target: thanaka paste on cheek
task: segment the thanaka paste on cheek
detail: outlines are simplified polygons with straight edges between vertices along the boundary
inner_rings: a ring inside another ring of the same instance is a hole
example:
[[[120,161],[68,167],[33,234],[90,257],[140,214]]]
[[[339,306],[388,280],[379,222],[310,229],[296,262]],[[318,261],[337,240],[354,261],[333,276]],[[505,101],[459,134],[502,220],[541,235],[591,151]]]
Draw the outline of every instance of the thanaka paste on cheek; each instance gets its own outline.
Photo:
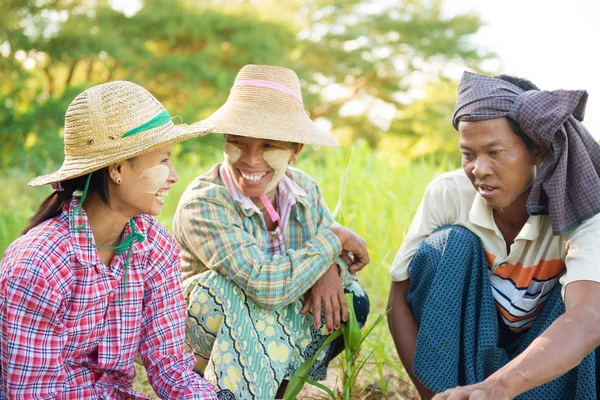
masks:
[[[225,161],[231,171],[233,170],[233,164],[238,161],[241,156],[241,150],[235,146],[227,142],[226,141],[224,148],[224,153],[223,151]]]
[[[292,151],[289,149],[287,150],[271,150],[265,151],[263,157],[265,161],[273,171],[270,181],[268,182],[264,192],[267,196],[271,191],[275,189],[283,176],[285,174]]]
[[[140,190],[145,193],[149,193],[152,194],[156,193],[164,186],[168,179],[170,173],[169,168],[165,165],[158,165],[143,171],[141,175],[137,178],[140,183]]]

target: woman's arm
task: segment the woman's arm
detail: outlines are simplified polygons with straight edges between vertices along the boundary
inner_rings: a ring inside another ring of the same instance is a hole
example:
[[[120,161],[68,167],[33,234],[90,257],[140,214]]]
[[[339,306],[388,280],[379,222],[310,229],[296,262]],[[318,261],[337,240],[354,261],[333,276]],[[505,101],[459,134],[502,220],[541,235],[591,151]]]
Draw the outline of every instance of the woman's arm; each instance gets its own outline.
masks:
[[[216,271],[242,288],[247,295],[263,307],[269,309],[278,309],[300,298],[330,267],[334,258],[342,252],[342,245],[339,238],[329,229],[323,228],[300,248],[296,250],[288,249],[286,256],[268,257],[259,245],[255,237],[248,233],[243,225],[243,220],[232,206],[217,199],[201,198],[188,203],[178,210],[175,232],[177,239],[205,265],[209,268]]]
[[[338,224],[334,219],[323,197],[319,188],[315,182],[315,188],[318,205],[317,208],[320,218],[319,227],[326,227],[334,231],[340,239],[344,233],[348,239],[342,242],[343,252],[341,256],[337,256],[334,261],[340,268],[341,277],[344,285],[349,284],[352,279],[350,275],[359,271],[367,265],[370,261],[366,243],[363,238],[351,230]],[[348,255],[348,251],[352,253],[352,258]]]
[[[155,265],[148,269],[152,272],[147,276],[144,286],[144,306],[140,345],[140,354],[148,374],[149,381],[156,392],[163,399],[217,399],[216,395],[210,383],[193,372],[195,361],[193,356],[184,352],[186,310],[182,287],[179,254],[173,242],[173,247],[167,244],[168,249],[162,249],[160,253],[172,255],[155,261]]]
[[[3,390],[7,398],[19,399],[24,398],[49,399],[62,398],[67,391],[64,385],[65,373],[62,356],[68,335],[67,329],[59,319],[62,302],[62,297],[42,278],[25,273],[19,276],[10,276],[3,282],[0,297],[2,320],[0,324],[0,333],[2,353],[1,365]]]

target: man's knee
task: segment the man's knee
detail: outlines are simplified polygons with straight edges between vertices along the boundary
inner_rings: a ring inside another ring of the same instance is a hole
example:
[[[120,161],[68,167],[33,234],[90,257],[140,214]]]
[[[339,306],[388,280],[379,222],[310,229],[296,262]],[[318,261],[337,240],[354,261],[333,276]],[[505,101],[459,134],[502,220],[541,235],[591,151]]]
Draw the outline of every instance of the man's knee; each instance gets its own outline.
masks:
[[[439,228],[434,231],[422,242],[414,256],[409,267],[409,273],[412,281],[419,280],[420,276],[426,279],[432,279],[440,273],[456,277],[466,269],[471,267],[471,260],[473,255],[481,256],[482,252],[481,242],[478,236],[465,227],[454,225],[448,225]],[[449,264],[451,265],[451,270],[446,269]],[[448,262],[449,258],[452,262]]]

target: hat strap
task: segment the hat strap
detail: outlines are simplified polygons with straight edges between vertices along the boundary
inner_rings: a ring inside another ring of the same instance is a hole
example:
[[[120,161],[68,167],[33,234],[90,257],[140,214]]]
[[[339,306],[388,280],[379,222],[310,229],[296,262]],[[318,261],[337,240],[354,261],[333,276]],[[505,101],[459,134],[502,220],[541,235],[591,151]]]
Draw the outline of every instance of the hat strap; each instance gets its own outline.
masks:
[[[145,131],[161,126],[171,121],[171,118],[168,111],[164,110],[164,111],[157,115],[149,121],[125,133],[122,137],[123,138]]]
[[[289,95],[293,97],[301,103],[303,103],[301,97],[295,92],[291,89],[285,86],[278,83],[272,81],[264,80],[253,79],[251,80],[240,80],[235,82],[234,86],[240,86],[261,87],[273,89],[284,93]]]
[[[135,241],[142,243],[146,238],[144,235],[136,231],[134,220],[132,217],[129,222],[131,232],[115,247],[103,247],[93,244],[93,247],[99,250],[116,250],[116,254],[119,255],[127,251],[125,265],[123,290],[121,299],[116,300],[117,303],[122,304],[125,298],[126,294],[128,279],[128,275],[132,248]],[[84,201],[85,201],[93,172],[88,175],[82,196],[79,202],[78,206],[72,214],[72,225],[74,225],[75,215],[79,213],[79,218],[82,219],[81,214],[82,214],[81,209]],[[83,230],[88,241],[92,243],[88,230],[85,229],[85,225],[83,222],[79,225],[74,227],[75,231]]]

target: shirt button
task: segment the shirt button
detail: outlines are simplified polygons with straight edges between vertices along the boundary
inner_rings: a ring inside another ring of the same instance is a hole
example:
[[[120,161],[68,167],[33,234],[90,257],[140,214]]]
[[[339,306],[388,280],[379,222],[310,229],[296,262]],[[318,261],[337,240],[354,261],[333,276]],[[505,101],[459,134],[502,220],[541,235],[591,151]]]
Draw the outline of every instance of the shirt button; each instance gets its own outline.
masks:
[[[507,262],[503,262],[499,264],[499,267],[506,267],[508,265]]]

